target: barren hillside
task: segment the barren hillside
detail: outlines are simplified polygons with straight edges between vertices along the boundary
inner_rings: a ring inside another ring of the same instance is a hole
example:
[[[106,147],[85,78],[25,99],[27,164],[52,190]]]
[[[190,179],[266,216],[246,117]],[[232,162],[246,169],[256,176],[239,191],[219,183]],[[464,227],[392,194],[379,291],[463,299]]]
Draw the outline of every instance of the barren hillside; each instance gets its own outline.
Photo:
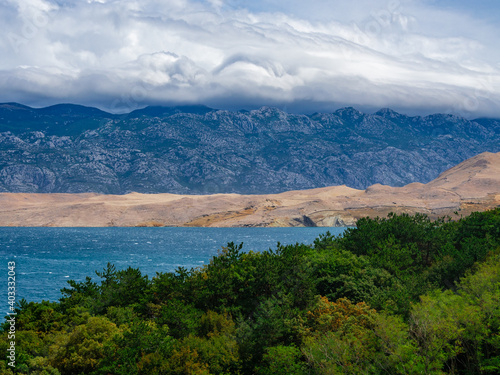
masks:
[[[444,172],[436,179],[426,184],[414,183],[401,187],[392,187],[376,184],[362,191],[344,186],[337,186],[307,190],[291,191],[279,194],[255,195],[222,194],[208,195],[142,194],[134,193],[123,195],[77,194],[46,194],[0,193],[0,226],[211,226],[215,227],[242,226],[339,226],[354,225],[357,219],[364,216],[385,216],[390,212],[425,213],[432,217],[460,214],[465,215],[473,211],[481,211],[500,205],[500,153],[482,153]]]

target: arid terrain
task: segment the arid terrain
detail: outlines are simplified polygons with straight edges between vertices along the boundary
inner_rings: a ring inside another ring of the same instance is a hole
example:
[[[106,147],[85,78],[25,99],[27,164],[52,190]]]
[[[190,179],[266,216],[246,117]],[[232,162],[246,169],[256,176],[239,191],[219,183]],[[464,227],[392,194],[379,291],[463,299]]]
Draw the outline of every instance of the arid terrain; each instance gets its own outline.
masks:
[[[344,186],[337,186],[265,195],[216,194],[212,195],[141,194],[135,193],[124,195],[76,194],[48,194],[0,193],[0,226],[41,226],[70,227],[135,226],[261,227],[282,226],[354,226],[358,218],[366,216],[386,216],[389,212],[404,213],[424,213],[433,218],[448,215],[456,218],[474,211],[483,211],[500,205],[500,153],[482,153],[444,172],[436,179],[426,184],[414,183],[401,187],[392,187],[376,184],[362,191]]]

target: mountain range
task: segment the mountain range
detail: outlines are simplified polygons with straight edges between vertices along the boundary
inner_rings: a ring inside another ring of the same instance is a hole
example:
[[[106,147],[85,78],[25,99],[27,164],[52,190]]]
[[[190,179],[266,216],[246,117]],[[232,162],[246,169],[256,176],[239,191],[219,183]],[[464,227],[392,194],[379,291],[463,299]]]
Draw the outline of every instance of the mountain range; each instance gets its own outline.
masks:
[[[0,226],[197,226],[201,227],[286,226],[344,226],[355,225],[357,220],[362,217],[386,216],[389,212],[413,214],[419,212],[434,218],[449,215],[453,218],[467,215],[474,211],[481,211],[500,206],[500,153],[482,153],[444,172],[436,179],[426,184],[414,183],[401,187],[393,187],[377,184],[363,190],[352,189],[344,185],[305,190],[284,192],[280,194],[252,195],[226,194],[201,195],[149,194],[103,195],[92,193],[66,194],[0,193]]]
[[[396,187],[415,182],[426,183],[434,179],[444,170],[485,151],[500,152],[500,120],[487,118],[471,120],[448,114],[437,114],[426,116],[407,116],[388,109],[382,109],[372,114],[363,113],[353,108],[343,108],[331,113],[317,113],[310,115],[289,114],[277,108],[265,107],[250,111],[233,111],[217,110],[202,106],[166,107],[149,107],[121,115],[107,113],[95,108],[66,104],[37,109],[15,103],[0,104],[0,191],[30,193],[82,193],[89,192],[105,194],[151,193],[200,194],[228,193],[249,194],[267,194],[337,185],[344,185],[356,189],[364,189],[377,183]]]

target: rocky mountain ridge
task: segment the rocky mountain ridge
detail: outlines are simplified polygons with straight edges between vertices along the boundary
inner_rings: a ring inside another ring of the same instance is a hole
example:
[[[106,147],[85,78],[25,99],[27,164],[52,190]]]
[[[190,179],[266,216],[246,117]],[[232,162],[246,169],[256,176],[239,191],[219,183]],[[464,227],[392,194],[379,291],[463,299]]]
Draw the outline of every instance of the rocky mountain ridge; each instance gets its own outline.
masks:
[[[107,194],[146,193],[203,194],[223,193],[264,194],[337,185],[361,189],[377,183],[399,187],[412,182],[426,183],[435,178],[444,170],[482,152],[500,152],[500,120],[492,119],[469,120],[456,116],[443,114],[410,117],[385,108],[373,114],[365,114],[352,108],[344,108],[331,113],[318,113],[310,115],[289,114],[276,108],[266,107],[251,111],[227,111],[198,106],[174,107],[149,107],[123,115],[114,115],[92,108],[68,104],[36,109],[14,103],[0,104],[0,191],[35,193],[78,193],[91,192]]]

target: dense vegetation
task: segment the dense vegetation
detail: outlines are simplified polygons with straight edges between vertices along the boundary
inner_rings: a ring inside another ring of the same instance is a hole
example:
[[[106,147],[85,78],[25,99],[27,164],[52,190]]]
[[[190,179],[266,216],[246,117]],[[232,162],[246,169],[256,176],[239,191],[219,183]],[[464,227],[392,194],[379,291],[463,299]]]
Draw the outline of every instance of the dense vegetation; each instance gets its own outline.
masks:
[[[100,283],[88,278],[82,282],[70,281],[59,302],[20,302],[17,311],[17,366],[13,372],[7,365],[6,354],[8,324],[3,325],[0,370],[2,374],[280,374],[500,374],[500,209],[474,214],[456,221],[445,220],[431,221],[426,216],[393,215],[386,219],[362,219],[341,238],[325,234],[309,246],[301,244],[286,246],[278,245],[275,250],[244,253],[241,245],[229,244],[204,267],[190,270],[181,267],[174,273],[159,273],[150,280],[137,269],[116,270],[112,264],[98,274]]]

